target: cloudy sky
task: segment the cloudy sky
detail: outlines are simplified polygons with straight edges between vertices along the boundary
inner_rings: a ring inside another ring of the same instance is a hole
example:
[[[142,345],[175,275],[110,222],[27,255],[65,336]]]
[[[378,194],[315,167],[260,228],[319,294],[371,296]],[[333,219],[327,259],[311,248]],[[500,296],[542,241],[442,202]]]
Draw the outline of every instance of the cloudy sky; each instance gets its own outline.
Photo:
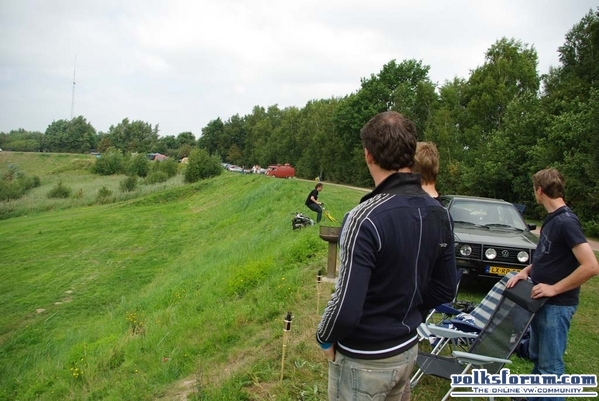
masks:
[[[592,0],[305,0],[0,0],[0,133],[20,128],[44,132],[52,121],[72,118],[73,73],[75,69],[74,116],[82,115],[99,131],[106,131],[124,119],[141,120],[160,127],[160,135],[175,135],[189,130],[198,138],[208,122],[219,117],[225,120],[236,114],[250,114],[254,106],[303,107],[309,100],[343,96],[359,90],[361,78],[376,74],[391,60],[417,59],[430,66],[430,79],[440,84],[455,77],[468,78],[470,71],[483,64],[485,51],[501,37],[514,38],[535,47],[539,57],[539,74],[558,64],[557,48],[564,43],[565,34],[590,10],[598,7],[599,1]]]

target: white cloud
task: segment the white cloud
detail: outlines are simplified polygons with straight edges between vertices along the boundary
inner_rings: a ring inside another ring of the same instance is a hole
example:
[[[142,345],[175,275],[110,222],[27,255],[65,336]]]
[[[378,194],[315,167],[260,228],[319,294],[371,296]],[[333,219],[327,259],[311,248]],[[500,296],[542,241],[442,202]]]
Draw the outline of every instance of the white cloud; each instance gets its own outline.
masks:
[[[592,0],[504,1],[484,2],[471,0],[437,1],[376,0],[367,2],[354,0],[332,0],[288,2],[265,0],[249,2],[238,0],[132,0],[125,2],[114,0],[73,0],[53,1],[20,0],[0,2],[0,132],[20,128],[43,131],[52,121],[70,117],[73,69],[76,60],[75,115],[83,115],[101,132],[125,118],[159,124],[164,136],[191,130],[198,138],[202,128],[212,119],[249,114],[254,106],[303,107],[308,100],[346,95],[359,89],[360,79],[377,73],[390,60],[417,59],[430,66],[430,78],[441,84],[456,77],[468,78],[469,71],[484,63],[484,52],[501,37],[514,38],[535,47],[539,56],[539,72],[546,73],[551,65],[558,65],[557,48],[563,44],[565,35],[594,5]]]

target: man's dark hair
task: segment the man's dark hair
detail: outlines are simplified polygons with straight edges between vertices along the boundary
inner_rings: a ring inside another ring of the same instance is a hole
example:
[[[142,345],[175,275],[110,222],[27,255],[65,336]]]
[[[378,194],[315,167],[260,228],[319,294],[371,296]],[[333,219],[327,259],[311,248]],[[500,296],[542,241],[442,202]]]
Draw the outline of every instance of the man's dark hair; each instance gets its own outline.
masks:
[[[315,185],[315,189],[318,189],[319,187],[323,187],[323,184],[322,183],[318,183]]]
[[[539,187],[541,187],[543,192],[551,199],[564,198],[564,193],[565,181],[563,176],[556,168],[548,168],[539,171],[533,175],[533,183],[535,190]]]
[[[375,163],[379,165],[382,169],[393,171],[406,167],[412,167],[414,163],[414,157],[417,141],[415,124],[398,112],[390,111],[378,114],[365,124],[360,133],[363,146],[373,157]]]

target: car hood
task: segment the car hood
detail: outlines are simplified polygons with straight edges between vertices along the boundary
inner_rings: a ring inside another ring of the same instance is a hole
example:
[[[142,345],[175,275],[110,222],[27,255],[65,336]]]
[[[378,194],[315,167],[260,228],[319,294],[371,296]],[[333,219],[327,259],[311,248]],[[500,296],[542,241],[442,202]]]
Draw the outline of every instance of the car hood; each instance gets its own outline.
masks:
[[[518,248],[526,248],[535,249],[538,241],[538,237],[529,231],[520,232],[513,230],[498,229],[492,228],[491,229],[471,227],[459,227],[458,223],[454,228],[455,242],[478,243],[489,245],[493,245]]]

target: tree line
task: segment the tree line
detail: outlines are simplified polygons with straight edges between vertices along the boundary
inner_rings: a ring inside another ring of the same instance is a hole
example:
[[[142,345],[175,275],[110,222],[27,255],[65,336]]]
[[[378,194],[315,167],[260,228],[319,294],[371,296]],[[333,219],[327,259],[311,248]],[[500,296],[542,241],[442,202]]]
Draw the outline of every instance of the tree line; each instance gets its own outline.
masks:
[[[415,122],[420,140],[436,142],[441,159],[438,187],[441,193],[456,193],[492,197],[525,204],[530,217],[541,217],[541,210],[534,203],[530,176],[537,170],[551,166],[561,170],[567,179],[566,200],[584,222],[588,235],[599,235],[599,111],[599,9],[590,11],[566,34],[564,44],[558,48],[559,64],[540,76],[537,71],[538,57],[535,48],[515,39],[501,38],[486,51],[484,63],[472,71],[467,79],[456,77],[438,86],[429,79],[430,67],[417,60],[390,61],[377,73],[361,79],[360,89],[343,97],[311,100],[303,107],[255,106],[250,114],[214,119],[205,126],[197,139],[192,132],[160,137],[158,125],[125,119],[104,133],[98,133],[83,116],[51,123],[44,133],[18,130],[0,134],[0,148],[25,151],[82,152],[97,148],[101,153],[113,147],[123,152],[158,152],[177,158],[187,157],[193,148],[201,148],[224,162],[246,166],[291,163],[300,177],[313,178],[319,176],[328,181],[368,187],[374,185],[365,166],[359,135],[360,128],[376,113],[389,110],[399,111]]]

